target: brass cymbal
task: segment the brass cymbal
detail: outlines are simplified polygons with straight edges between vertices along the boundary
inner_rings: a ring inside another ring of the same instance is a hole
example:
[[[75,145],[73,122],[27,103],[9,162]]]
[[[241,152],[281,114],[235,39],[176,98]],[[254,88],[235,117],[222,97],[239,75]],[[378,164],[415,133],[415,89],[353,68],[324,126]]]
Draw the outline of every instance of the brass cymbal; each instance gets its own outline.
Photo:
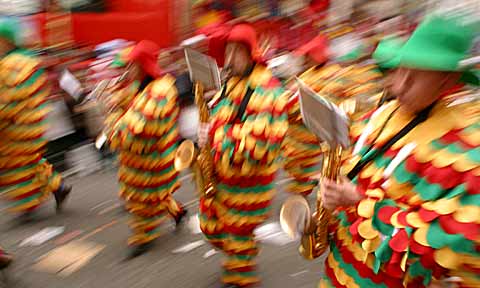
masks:
[[[286,200],[282,206],[280,214],[280,224],[283,231],[285,232],[293,239],[299,238],[305,231],[310,225],[311,217],[311,211],[308,203],[305,198],[299,195],[295,195],[290,197]]]
[[[195,155],[195,146],[192,140],[184,140],[179,146],[176,151],[174,163],[174,166],[177,171],[182,171],[191,166],[192,161],[193,162]]]

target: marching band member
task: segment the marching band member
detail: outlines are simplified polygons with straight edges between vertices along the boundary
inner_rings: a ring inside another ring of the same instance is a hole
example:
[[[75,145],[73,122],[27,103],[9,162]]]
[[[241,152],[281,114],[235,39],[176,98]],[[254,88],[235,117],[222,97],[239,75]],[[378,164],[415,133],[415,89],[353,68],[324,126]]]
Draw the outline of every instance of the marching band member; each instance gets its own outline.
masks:
[[[46,118],[50,108],[47,102],[49,94],[49,86],[45,70],[41,66],[41,62],[29,51],[20,47],[20,32],[19,23],[10,18],[0,19],[0,139],[0,192],[11,204],[10,211],[21,213],[22,219],[26,221],[31,220],[32,212],[49,198],[53,194],[58,212],[72,189],[64,184],[60,175],[55,172],[52,167],[43,156],[47,141],[43,136],[47,129]]]
[[[479,149],[480,141],[479,110],[477,102],[463,103],[452,102],[450,97],[461,89],[466,81],[478,84],[478,80],[470,73],[459,69],[460,61],[467,57],[474,37],[473,30],[454,19],[435,16],[422,22],[406,43],[392,51],[398,58],[400,63],[391,88],[397,99],[384,105],[363,122],[356,124],[351,130],[354,140],[354,154],[347,178],[338,183],[326,180],[320,185],[324,208],[337,211],[330,225],[330,251],[325,262],[325,276],[319,287],[447,287],[454,278],[456,287],[479,287],[478,269],[480,262],[480,208],[478,194],[480,159]]]
[[[300,194],[305,196],[309,195],[318,184],[318,180],[314,177],[318,172],[318,166],[321,161],[321,152],[320,144],[316,136],[307,129],[302,121],[300,110],[299,97],[298,93],[291,95],[288,104],[289,127],[286,136],[282,145],[282,155],[284,158],[284,170],[292,177],[292,181],[287,185],[287,191],[291,193]],[[297,56],[304,57],[304,62],[308,69],[298,77],[302,80],[308,85],[313,85],[312,81],[312,75],[319,72],[328,59],[328,40],[322,34],[293,52]]]
[[[175,80],[171,75],[163,74],[157,63],[159,48],[155,43],[148,41],[141,41],[128,53],[124,54],[123,62],[128,65],[127,75],[118,85],[118,90],[112,93],[118,106],[113,122],[106,122],[111,127],[107,137],[111,148],[118,151],[120,166],[119,170],[120,196],[125,202],[126,208],[132,216],[130,227],[133,233],[128,242],[131,247],[130,257],[135,257],[141,255],[152,247],[152,241],[160,236],[159,226],[169,215],[178,225],[187,211],[173,198],[173,194],[180,186],[178,179],[178,173],[174,168],[174,158],[179,139],[177,120],[179,113],[179,107],[177,101],[177,91],[174,84]],[[116,61],[115,66],[121,66],[121,61]]]
[[[328,39],[321,34],[294,52],[298,56],[304,56],[306,65],[311,67],[298,77],[308,86],[321,95],[333,96],[340,100],[352,97],[358,97],[380,93],[379,81],[382,75],[375,71],[376,67],[372,65],[349,64],[335,59],[337,63],[325,65],[329,57]],[[284,168],[293,178],[286,191],[296,194],[309,195],[318,183],[318,167],[322,159],[322,151],[320,143],[314,134],[307,129],[302,122],[298,92],[291,97],[288,106],[289,110],[289,128],[284,142],[282,146],[282,152],[285,159]]]
[[[202,197],[200,204],[200,217],[201,229],[209,241],[227,254],[227,260],[223,265],[224,270],[223,281],[227,287],[242,287],[254,285],[259,282],[256,272],[255,257],[258,253],[258,247],[254,237],[254,229],[267,219],[274,193],[274,176],[279,167],[278,158],[280,147],[288,126],[286,107],[287,100],[284,96],[281,84],[258,58],[256,32],[252,27],[246,24],[239,24],[233,28],[229,34],[226,46],[226,66],[232,72],[232,76],[220,91],[221,95],[220,100],[213,108],[209,125],[203,125],[199,132],[199,145],[203,146],[208,140],[211,144],[217,183],[217,192],[213,198]]]

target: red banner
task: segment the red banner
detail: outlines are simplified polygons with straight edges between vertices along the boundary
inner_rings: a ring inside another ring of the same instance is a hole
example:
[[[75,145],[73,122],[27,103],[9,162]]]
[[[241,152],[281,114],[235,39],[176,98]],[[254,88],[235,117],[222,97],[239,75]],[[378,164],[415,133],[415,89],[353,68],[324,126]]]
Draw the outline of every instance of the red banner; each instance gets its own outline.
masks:
[[[101,13],[71,13],[73,36],[74,42],[81,44],[97,44],[111,40],[120,38],[133,41],[150,40],[155,42],[164,48],[173,45],[176,40],[175,30],[172,24],[171,0],[114,0],[109,5],[114,3],[113,12]],[[45,14],[37,14],[27,17],[33,20],[42,32],[42,38],[45,44],[46,26]],[[140,2],[150,3],[147,5],[139,5]]]

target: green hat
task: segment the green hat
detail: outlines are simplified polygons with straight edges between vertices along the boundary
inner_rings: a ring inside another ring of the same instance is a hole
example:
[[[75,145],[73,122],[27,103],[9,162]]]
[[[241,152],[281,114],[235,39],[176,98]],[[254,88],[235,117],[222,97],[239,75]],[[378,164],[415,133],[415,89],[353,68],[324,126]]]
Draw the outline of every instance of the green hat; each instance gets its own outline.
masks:
[[[398,50],[397,54],[394,58],[398,57],[399,66],[417,69],[439,71],[465,71],[463,80],[468,83],[478,85],[479,80],[474,74],[460,67],[461,61],[471,56],[469,53],[472,46],[475,34],[472,26],[462,24],[459,18],[434,16],[431,16],[421,23],[406,43]]]
[[[20,43],[20,38],[19,40],[20,32],[20,23],[15,19],[11,17],[4,17],[0,18],[0,38],[6,39],[8,41],[15,45],[19,45]]]
[[[391,36],[392,37],[387,37],[383,39],[378,43],[377,47],[372,55],[372,57],[376,60],[379,67],[386,70],[391,69],[398,67],[400,60],[397,54],[400,49],[404,43],[399,37]]]

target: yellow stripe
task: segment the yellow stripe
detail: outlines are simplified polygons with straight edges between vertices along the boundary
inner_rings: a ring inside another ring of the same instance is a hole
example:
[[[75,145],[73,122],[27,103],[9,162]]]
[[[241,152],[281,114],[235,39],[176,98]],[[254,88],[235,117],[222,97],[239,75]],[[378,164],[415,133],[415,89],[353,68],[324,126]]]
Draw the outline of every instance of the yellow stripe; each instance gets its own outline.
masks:
[[[337,280],[340,284],[345,286],[349,288],[360,288],[360,286],[356,284],[356,283],[353,278],[352,278],[339,268],[339,264],[334,258],[332,253],[331,252],[328,256],[327,260],[330,267],[333,271]]]

